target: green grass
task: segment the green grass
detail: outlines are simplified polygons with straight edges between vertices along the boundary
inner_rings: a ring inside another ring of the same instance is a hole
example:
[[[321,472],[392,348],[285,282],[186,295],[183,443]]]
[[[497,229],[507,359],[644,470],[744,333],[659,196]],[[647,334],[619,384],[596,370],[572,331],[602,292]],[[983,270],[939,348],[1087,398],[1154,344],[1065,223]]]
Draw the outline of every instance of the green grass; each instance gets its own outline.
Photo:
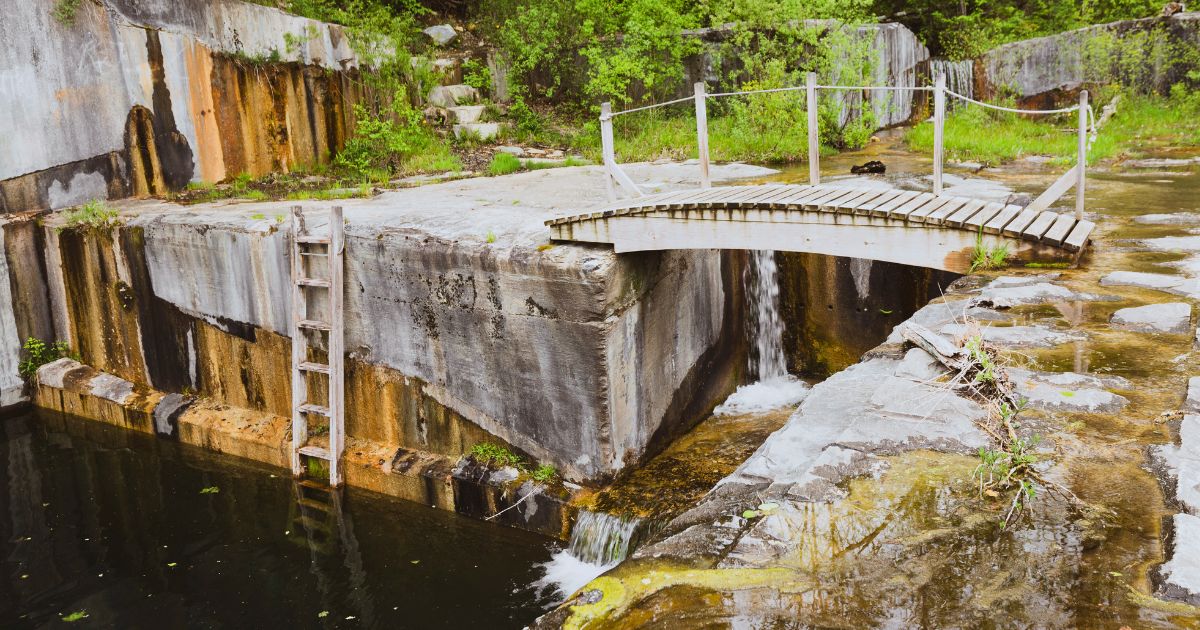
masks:
[[[975,161],[987,164],[999,164],[1032,155],[1051,156],[1064,165],[1073,163],[1077,150],[1077,114],[1070,114],[1036,118],[985,111],[979,106],[969,105],[957,109],[947,117],[944,142],[946,159],[958,161]],[[1177,90],[1172,97],[1137,95],[1125,95],[1119,103],[1116,115],[1101,129],[1088,155],[1089,164],[1116,157],[1142,154],[1152,149],[1173,146],[1200,146],[1200,100]],[[933,124],[927,121],[910,129],[905,138],[913,150],[933,153]],[[1105,93],[1093,105],[1097,112],[1112,99]]]
[[[990,246],[984,244],[982,230],[977,234],[976,243],[972,255],[972,260],[970,268],[971,273],[981,270],[999,269],[1005,267],[1010,254],[1008,243],[1003,242]]]
[[[509,174],[521,170],[523,165],[519,159],[511,154],[501,152],[494,155],[487,169],[487,174],[495,176]]]
[[[482,465],[499,467],[512,466],[518,466],[522,464],[523,458],[504,446],[487,442],[481,442],[474,445],[468,454]]]
[[[88,202],[82,206],[64,213],[65,227],[70,228],[82,227],[99,228],[112,227],[119,223],[117,210],[110,207],[102,200],[97,199]]]
[[[534,480],[543,483],[547,483],[553,480],[557,477],[557,470],[552,465],[546,464],[542,464],[532,471],[531,476]]]

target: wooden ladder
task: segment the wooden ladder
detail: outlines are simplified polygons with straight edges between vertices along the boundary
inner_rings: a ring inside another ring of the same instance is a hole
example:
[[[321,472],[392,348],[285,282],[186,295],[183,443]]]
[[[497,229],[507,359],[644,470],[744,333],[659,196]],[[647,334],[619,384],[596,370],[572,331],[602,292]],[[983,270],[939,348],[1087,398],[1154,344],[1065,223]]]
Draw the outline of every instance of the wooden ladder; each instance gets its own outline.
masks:
[[[336,206],[330,211],[328,232],[324,235],[309,234],[299,205],[291,208],[292,234],[291,278],[292,282],[292,444],[291,463],[294,476],[301,477],[305,474],[304,456],[328,461],[330,486],[339,486],[343,481],[341,459],[344,449],[344,375],[343,272],[344,228],[342,207]],[[328,445],[310,444],[309,418],[324,418],[328,427]],[[320,404],[309,401],[309,394],[319,382],[310,382],[309,376],[326,381],[327,400]],[[321,363],[309,352],[314,346],[319,350],[322,335],[328,363]],[[326,317],[314,314],[321,302],[318,292],[325,292]]]

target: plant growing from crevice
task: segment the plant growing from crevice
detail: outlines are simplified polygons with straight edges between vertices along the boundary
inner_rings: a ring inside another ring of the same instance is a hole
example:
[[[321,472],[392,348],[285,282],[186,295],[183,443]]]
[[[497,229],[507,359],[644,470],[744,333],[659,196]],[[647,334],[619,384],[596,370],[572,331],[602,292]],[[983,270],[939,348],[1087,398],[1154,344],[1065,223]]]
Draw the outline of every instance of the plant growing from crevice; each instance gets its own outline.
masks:
[[[55,5],[51,13],[52,17],[60,24],[67,27],[73,26],[76,20],[78,10],[81,4],[82,0],[58,0]]]
[[[18,365],[18,372],[21,377],[27,380],[33,377],[41,366],[66,357],[73,358],[79,360],[78,356],[73,353],[68,343],[64,341],[47,342],[35,337],[28,337],[22,347],[24,357]]]
[[[530,473],[530,474],[533,479],[541,483],[548,483],[554,480],[559,475],[555,467],[549,464],[541,464]]]
[[[976,242],[972,254],[970,273],[982,270],[991,270],[1003,268],[1006,264],[1011,254],[1007,243],[1002,242],[989,246],[984,243],[982,229],[976,236]]]
[[[95,199],[75,209],[66,211],[64,215],[64,229],[77,228],[83,227],[97,229],[109,228],[119,224],[119,216],[117,210],[108,206],[103,200]]]
[[[481,465],[495,467],[504,467],[509,466],[518,467],[524,462],[523,458],[504,446],[488,442],[481,442],[474,445],[469,452],[470,457]]]

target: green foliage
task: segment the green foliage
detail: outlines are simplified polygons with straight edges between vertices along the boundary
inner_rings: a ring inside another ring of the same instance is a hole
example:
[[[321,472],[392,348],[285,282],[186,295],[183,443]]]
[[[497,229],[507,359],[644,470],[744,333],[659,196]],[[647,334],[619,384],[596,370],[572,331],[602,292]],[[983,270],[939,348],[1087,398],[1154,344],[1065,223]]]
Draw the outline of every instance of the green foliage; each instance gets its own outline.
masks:
[[[69,623],[80,621],[89,617],[89,615],[86,610],[78,610],[80,611],[75,611],[66,615],[62,616],[62,621]]]
[[[379,114],[374,114],[361,104],[354,107],[356,120],[355,132],[335,158],[334,162],[336,166],[355,176],[366,179],[386,179],[387,175],[404,172],[408,163],[415,156],[431,149],[440,143],[427,128],[421,125],[421,114],[409,105],[402,92],[398,92],[392,105]]]
[[[475,59],[468,59],[463,62],[462,68],[463,74],[463,83],[474,87],[482,92],[489,90],[491,85],[491,75],[489,67],[486,64]]]
[[[82,0],[58,0],[51,12],[51,16],[59,23],[64,26],[69,27],[73,26],[76,20],[78,10],[81,4]]]
[[[76,228],[83,227],[101,229],[112,227],[119,223],[118,213],[116,209],[109,207],[103,200],[95,199],[77,208],[64,213],[64,228]]]
[[[524,459],[502,445],[486,442],[481,442],[474,445],[468,453],[478,464],[496,467],[519,466],[523,463]]]
[[[202,494],[216,494],[220,492],[219,487],[215,486],[206,487],[201,489],[199,493]]]
[[[531,476],[534,480],[543,483],[548,483],[552,481],[558,476],[558,472],[554,466],[547,464],[541,464],[531,472]]]
[[[28,380],[34,376],[39,368],[44,365],[65,357],[79,358],[71,352],[70,345],[63,341],[47,342],[34,337],[28,337],[23,345],[23,351],[24,357],[18,365],[18,372],[21,377]]]
[[[984,243],[981,229],[976,238],[976,242],[972,254],[972,259],[970,269],[971,273],[981,270],[999,269],[1004,267],[1010,255],[1009,245],[1003,241],[990,246]]]
[[[486,235],[485,239],[488,244],[494,244],[497,239],[496,235],[493,231],[489,231]]]
[[[508,153],[498,152],[493,157],[487,169],[488,175],[502,175],[512,173],[521,169],[522,165],[520,160],[516,157]]]

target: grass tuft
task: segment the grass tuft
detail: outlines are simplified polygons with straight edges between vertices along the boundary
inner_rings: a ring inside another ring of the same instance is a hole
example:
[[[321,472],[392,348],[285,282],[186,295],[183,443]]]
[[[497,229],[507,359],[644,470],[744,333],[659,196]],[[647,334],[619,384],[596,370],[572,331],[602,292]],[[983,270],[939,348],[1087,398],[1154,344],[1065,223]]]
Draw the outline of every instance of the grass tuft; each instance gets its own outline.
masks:
[[[494,155],[487,169],[488,175],[498,176],[512,173],[522,169],[522,162],[516,157],[510,154],[501,152]]]

